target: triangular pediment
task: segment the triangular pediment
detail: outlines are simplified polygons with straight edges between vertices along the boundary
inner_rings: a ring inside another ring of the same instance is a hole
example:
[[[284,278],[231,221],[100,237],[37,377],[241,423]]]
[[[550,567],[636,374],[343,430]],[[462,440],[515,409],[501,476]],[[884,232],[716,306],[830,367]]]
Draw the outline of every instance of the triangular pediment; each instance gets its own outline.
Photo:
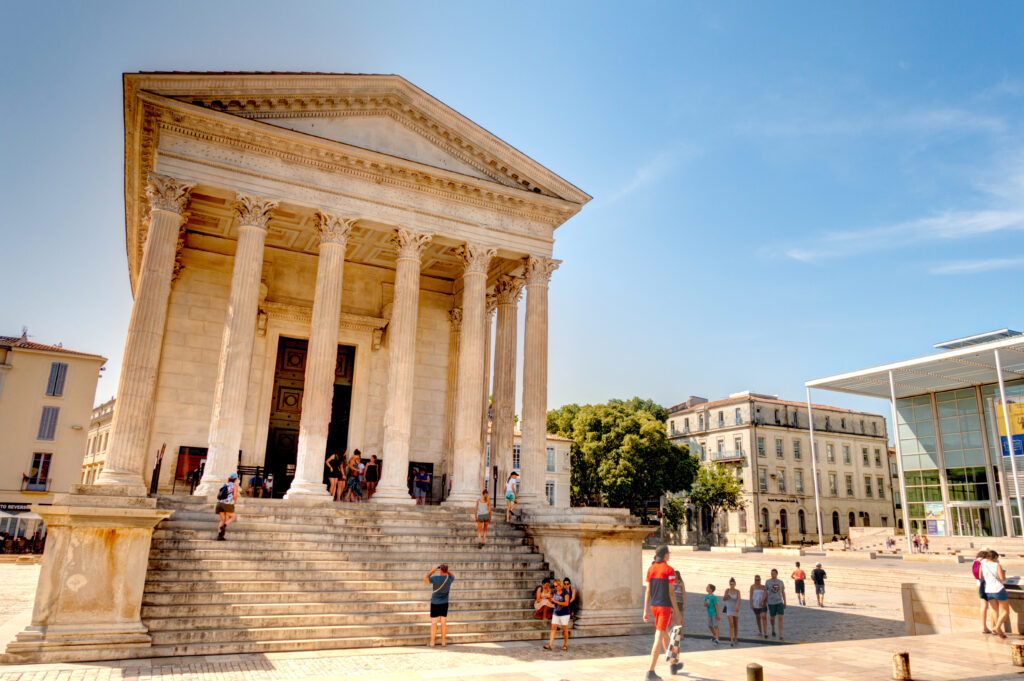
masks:
[[[125,75],[126,97],[133,91],[144,91],[197,106],[472,177],[582,205],[591,197],[532,159],[399,76],[385,75],[296,73],[143,73]]]
[[[453,153],[396,119],[388,110],[341,116],[322,115],[275,117],[253,117],[258,121],[325,139],[335,141],[485,180],[499,180],[493,173],[489,175],[471,163],[456,157]]]

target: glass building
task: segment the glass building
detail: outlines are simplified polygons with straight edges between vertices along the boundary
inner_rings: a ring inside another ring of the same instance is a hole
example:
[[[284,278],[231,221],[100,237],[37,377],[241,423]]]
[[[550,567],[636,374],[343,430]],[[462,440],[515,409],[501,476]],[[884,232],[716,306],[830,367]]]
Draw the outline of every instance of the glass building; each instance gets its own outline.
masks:
[[[883,398],[891,401],[901,494],[902,525],[912,533],[960,536],[1021,536],[1021,494],[1024,489],[1024,334],[1005,329],[935,345],[939,353],[806,382],[808,389],[822,389]]]

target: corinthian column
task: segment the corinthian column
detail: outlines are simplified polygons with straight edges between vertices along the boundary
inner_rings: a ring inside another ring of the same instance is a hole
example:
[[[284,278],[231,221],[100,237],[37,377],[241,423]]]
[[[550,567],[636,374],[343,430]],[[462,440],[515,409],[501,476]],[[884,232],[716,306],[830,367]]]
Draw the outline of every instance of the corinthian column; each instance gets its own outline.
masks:
[[[468,243],[459,251],[465,266],[463,278],[463,322],[461,331],[455,419],[454,468],[454,483],[452,493],[446,503],[461,505],[471,504],[479,495],[481,461],[480,424],[481,391],[483,386],[486,307],[486,279],[489,262],[495,256],[495,250]]]
[[[204,495],[215,493],[231,473],[237,471],[254,340],[263,253],[268,221],[278,202],[239,193],[235,206],[238,217],[238,240],[235,255],[227,313],[224,326],[210,429],[208,454],[203,477],[193,494]]]
[[[524,358],[521,465],[522,469],[522,488],[521,499],[524,504],[538,505],[546,503],[544,491],[546,462],[547,359],[548,355],[548,287],[551,274],[561,262],[543,257],[531,256],[525,259],[526,314],[524,334]]]
[[[112,428],[111,441],[103,469],[94,484],[104,486],[124,486],[126,494],[145,495],[147,491],[142,475],[151,420],[154,392],[165,326],[177,240],[193,185],[150,172],[146,189],[150,204],[150,222],[142,257],[124,352]]]
[[[512,458],[516,385],[517,309],[524,281],[520,277],[504,276],[497,281],[497,320],[494,367],[494,387],[493,420],[491,438],[491,454],[492,464],[498,467],[500,481],[506,480],[512,469]]]
[[[489,479],[486,464],[486,458],[489,424],[488,414],[490,405],[489,397],[492,391],[492,360],[491,356],[492,340],[492,331],[494,315],[497,305],[497,299],[494,293],[486,293],[486,302],[484,348],[484,363],[481,414],[481,439],[480,446],[482,454],[480,464],[480,473],[479,478],[485,481]]]
[[[330,498],[322,479],[328,433],[331,420],[338,349],[339,320],[342,302],[342,285],[347,241],[354,221],[316,212],[316,227],[320,237],[320,248],[305,372],[295,476],[284,498],[302,496]]]
[[[452,308],[448,313],[450,325],[447,384],[446,385],[445,422],[442,450],[444,472],[450,477],[453,470],[454,426],[455,412],[455,401],[457,386],[457,374],[459,345],[462,317],[462,308]]]
[[[382,477],[372,500],[378,503],[413,503],[407,487],[408,460],[411,432],[420,270],[422,253],[431,239],[431,235],[400,228],[390,240],[398,251],[392,316],[388,328],[388,351],[389,365],[386,406],[384,420],[383,463]]]

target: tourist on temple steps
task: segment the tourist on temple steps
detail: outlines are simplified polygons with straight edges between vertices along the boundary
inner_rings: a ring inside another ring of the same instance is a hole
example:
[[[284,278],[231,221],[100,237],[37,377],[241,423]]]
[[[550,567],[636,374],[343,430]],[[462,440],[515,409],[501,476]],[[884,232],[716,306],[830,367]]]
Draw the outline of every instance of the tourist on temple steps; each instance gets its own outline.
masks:
[[[350,458],[347,466],[345,470],[345,475],[344,500],[351,502],[359,500],[355,497],[360,497],[361,493],[359,486],[359,457],[355,454]]]
[[[366,484],[367,493],[366,497],[368,501],[375,492],[376,486],[379,480],[380,468],[376,455],[371,455],[371,458],[364,471],[364,476]]]
[[[558,628],[561,627],[563,635],[563,644],[561,648],[563,651],[568,649],[570,612],[569,605],[570,592],[566,589],[562,580],[555,579],[552,597],[553,609],[549,642],[543,648],[547,650],[552,650],[554,641]]]
[[[339,496],[339,484],[343,477],[340,458],[336,453],[330,453],[325,461],[325,472],[329,488],[328,490],[332,500],[337,500]]]
[[[484,487],[480,497],[476,502],[474,512],[474,518],[476,523],[477,531],[478,548],[483,548],[486,542],[486,537],[489,524],[491,520],[491,503],[488,494],[488,489]]]
[[[509,476],[506,483],[505,492],[505,498],[507,503],[506,514],[506,522],[511,522],[512,513],[517,505],[518,491],[518,475],[514,470]]]
[[[218,492],[216,505],[215,509],[220,519],[217,540],[226,540],[225,534],[227,528],[235,519],[235,505],[237,501],[239,493],[238,476],[234,472],[228,477],[228,482],[223,485]]]
[[[430,637],[430,647],[435,647],[435,643],[438,626],[440,623],[441,635],[441,646],[446,647],[447,625],[446,621],[449,603],[449,593],[454,577],[449,571],[446,563],[432,569],[424,579],[424,582],[430,583],[433,588],[430,604],[430,616],[431,620]],[[435,572],[440,573],[435,576]]]
[[[553,602],[553,591],[550,578],[545,578],[540,586],[535,591],[534,615],[535,619],[548,620],[552,617],[554,605]]]

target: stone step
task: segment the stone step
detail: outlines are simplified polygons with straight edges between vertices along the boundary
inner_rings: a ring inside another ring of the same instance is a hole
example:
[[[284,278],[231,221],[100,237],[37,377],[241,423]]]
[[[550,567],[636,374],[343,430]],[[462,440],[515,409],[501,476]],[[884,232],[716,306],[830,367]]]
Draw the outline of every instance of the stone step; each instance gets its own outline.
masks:
[[[147,594],[166,593],[199,593],[216,594],[226,592],[243,592],[260,593],[276,591],[314,592],[363,590],[373,592],[372,601],[382,597],[378,592],[409,591],[416,580],[399,581],[383,580],[359,580],[333,581],[321,579],[315,580],[300,580],[292,578],[259,580],[249,579],[240,580],[224,579],[194,580],[190,572],[187,580],[174,581],[161,578],[161,573],[150,573],[144,588]],[[460,592],[464,589],[500,589],[506,594],[531,593],[545,576],[550,576],[550,572],[539,570],[500,578],[474,579],[459,580],[452,588]],[[423,585],[424,591],[429,586]]]
[[[271,591],[261,589],[241,590],[212,590],[166,589],[167,582],[160,588],[147,588],[143,595],[143,606],[187,606],[221,604],[229,606],[317,603],[330,607],[334,604],[345,605],[352,603],[365,604],[367,600],[366,593],[361,589],[303,590],[285,587]],[[531,601],[535,585],[525,588],[508,589],[503,586],[468,587],[461,583],[458,590],[460,602],[478,601],[488,603],[523,596],[529,597]],[[422,601],[430,596],[426,586],[422,584],[413,588],[385,589],[373,592],[374,602]]]
[[[150,553],[150,560],[232,560],[236,561],[265,563],[268,558],[281,561],[351,561],[351,553],[362,553],[345,547],[335,547],[330,550],[324,550],[314,547],[305,550],[292,548],[284,549],[277,547],[271,553],[266,547],[241,549],[232,543],[231,548],[227,548],[227,543],[209,539],[203,546],[164,548],[164,545],[154,547]],[[486,546],[480,550],[475,543],[468,546],[440,544],[436,548],[436,555],[442,555],[446,552],[456,549],[477,555],[483,560],[511,559],[518,560],[542,560],[540,554],[535,554],[530,546]],[[425,552],[412,550],[407,553],[423,558]],[[416,562],[432,567],[438,562],[421,560]],[[375,557],[381,558],[381,552],[374,552]]]
[[[143,605],[141,618],[149,620],[164,618],[199,618],[225,616],[329,615],[364,614],[368,606],[365,599],[355,599],[345,602],[326,602],[314,600],[267,603],[252,602],[252,594],[244,594],[244,598],[238,599],[237,603],[205,602],[194,604]],[[499,609],[506,611],[528,610],[532,613],[533,599],[528,597],[518,598],[483,598],[476,600],[466,600],[464,592],[460,592],[458,603],[452,603],[450,612],[454,614],[472,611]],[[399,599],[374,601],[372,608],[376,613],[406,612],[429,612],[429,594],[417,592]]]
[[[293,517],[340,517],[382,519],[407,519],[415,522],[435,520],[445,520],[459,517],[470,519],[471,509],[467,507],[456,508],[444,507],[425,507],[339,502],[332,503],[302,504],[288,500],[257,500],[242,497],[235,505],[237,514],[276,514]],[[213,513],[216,502],[199,497],[199,501],[187,504],[158,502],[158,508],[169,510],[173,510],[177,513]],[[502,520],[505,513],[502,509]]]
[[[389,626],[405,624],[430,624],[429,604],[421,603],[417,607],[399,611],[382,612],[377,610],[375,603],[366,605],[371,610],[356,613],[334,614],[266,615],[159,618],[144,621],[151,634],[158,632],[209,630],[303,629],[359,625],[371,627],[384,625]],[[511,620],[516,621],[533,617],[533,609],[507,610],[460,610],[457,617],[452,616],[452,621],[482,623]]]
[[[390,535],[431,536],[437,534],[448,534],[454,531],[476,534],[476,523],[460,522],[456,520],[435,522],[420,525],[413,523],[365,523],[326,522],[319,520],[315,522],[296,522],[288,520],[252,518],[241,518],[234,520],[228,531],[243,527],[251,531],[258,531],[308,533],[338,535],[359,534],[376,536],[381,535]],[[218,517],[212,514],[201,518],[171,518],[164,521],[159,525],[159,529],[168,530],[197,530],[216,529],[219,525]],[[494,532],[495,536],[524,536],[523,531],[505,525],[504,527],[489,527],[488,535]]]
[[[150,559],[149,569],[165,574],[192,576],[196,573],[256,574],[265,575],[275,574],[301,576],[307,573],[326,574],[349,574],[384,575],[398,579],[421,579],[438,563],[415,561],[386,561],[358,560],[334,561],[216,560]],[[459,563],[459,575],[483,573],[489,574],[494,571],[511,572],[538,570],[547,571],[547,567],[539,553],[513,557],[507,556],[487,558],[477,554],[474,560],[464,560]]]
[[[401,532],[360,535],[338,531],[319,530],[312,527],[300,529],[285,526],[281,524],[258,526],[242,523],[230,525],[225,535],[231,540],[242,540],[265,542],[298,541],[338,544],[364,543],[380,541],[384,543],[430,544],[442,537],[475,539],[475,530],[447,530],[431,534],[411,534],[405,531]],[[215,539],[218,532],[217,522],[181,524],[165,521],[154,532],[153,539],[187,539],[192,538]],[[488,539],[515,539],[522,543],[526,541],[525,536],[502,532],[492,534],[488,532]],[[416,541],[415,537],[421,537],[426,541]]]
[[[194,643],[259,643],[314,639],[349,640],[355,638],[378,637],[394,645],[391,641],[399,637],[429,636],[430,622],[387,624],[380,623],[333,626],[305,626],[251,629],[193,629],[178,631],[152,631],[151,636],[154,646],[189,644]],[[536,631],[549,629],[549,625],[533,619],[528,620],[494,620],[487,623],[488,631],[495,634],[530,629]],[[449,621],[447,627],[449,634],[472,633],[479,630],[479,623]]]
[[[340,569],[309,571],[271,570],[195,569],[191,570],[165,570],[151,571],[147,576],[147,585],[168,582],[189,582],[193,583],[210,582],[250,582],[267,583],[282,582],[305,583],[331,583],[335,582],[356,583],[366,586],[376,584],[388,584],[410,582],[422,582],[425,570],[408,571],[401,575],[379,570],[346,570]],[[456,584],[471,583],[488,579],[494,580],[496,571],[500,577],[499,581],[515,581],[534,579],[538,581],[551,572],[540,563],[535,566],[505,569],[466,571],[466,577],[457,580]]]

